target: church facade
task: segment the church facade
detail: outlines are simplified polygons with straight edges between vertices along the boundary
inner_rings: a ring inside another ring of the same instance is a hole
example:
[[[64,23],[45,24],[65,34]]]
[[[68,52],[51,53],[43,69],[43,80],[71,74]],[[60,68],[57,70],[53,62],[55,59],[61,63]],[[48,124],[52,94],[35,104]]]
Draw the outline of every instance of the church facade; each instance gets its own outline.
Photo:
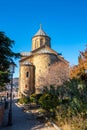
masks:
[[[59,63],[60,61],[64,63],[67,67],[69,67],[69,63],[57,52],[52,49],[51,46],[51,39],[44,31],[40,25],[40,28],[37,33],[33,36],[32,41],[32,51],[30,52],[23,52],[21,53],[20,66],[19,84],[19,95],[24,94],[22,95],[28,96],[35,92],[36,91],[42,86],[44,86],[44,81],[39,79],[42,77],[47,78],[45,74],[48,72],[50,66],[54,64],[55,63]]]

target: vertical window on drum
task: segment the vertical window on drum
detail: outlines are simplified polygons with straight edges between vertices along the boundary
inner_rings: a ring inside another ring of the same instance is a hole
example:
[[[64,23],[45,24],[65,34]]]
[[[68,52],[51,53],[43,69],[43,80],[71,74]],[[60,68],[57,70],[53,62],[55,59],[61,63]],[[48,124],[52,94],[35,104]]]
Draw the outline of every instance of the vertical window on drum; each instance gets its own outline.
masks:
[[[43,39],[40,39],[40,46],[44,45],[43,44]]]
[[[25,88],[27,88],[27,85],[25,85]]]
[[[38,40],[36,38],[35,43],[35,49],[38,48]]]
[[[29,77],[29,72],[26,72],[26,77]]]

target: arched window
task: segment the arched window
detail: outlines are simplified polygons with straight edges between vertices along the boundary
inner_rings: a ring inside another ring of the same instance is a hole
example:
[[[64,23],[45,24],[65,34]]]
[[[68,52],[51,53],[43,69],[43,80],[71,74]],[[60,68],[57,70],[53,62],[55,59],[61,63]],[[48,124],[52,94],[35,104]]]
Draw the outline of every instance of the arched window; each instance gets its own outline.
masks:
[[[27,85],[25,85],[25,88],[27,88]]]
[[[46,45],[50,47],[50,43],[49,39],[46,39]]]
[[[36,38],[35,43],[35,48],[38,48],[38,40]]]
[[[44,45],[43,44],[43,39],[40,39],[40,46]]]
[[[29,77],[29,72],[26,72],[26,77]]]

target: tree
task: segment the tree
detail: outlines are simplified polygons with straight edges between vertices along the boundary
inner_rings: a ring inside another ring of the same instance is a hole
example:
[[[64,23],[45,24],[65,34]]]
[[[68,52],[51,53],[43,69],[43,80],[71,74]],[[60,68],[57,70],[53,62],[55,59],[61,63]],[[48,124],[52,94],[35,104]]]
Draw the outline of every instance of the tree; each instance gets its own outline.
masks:
[[[9,71],[8,70],[10,62],[14,60],[15,58],[19,58],[20,54],[18,53],[13,52],[12,50],[13,44],[14,46],[14,41],[10,39],[10,38],[6,36],[4,32],[0,32],[0,88],[4,86],[5,84],[5,83],[9,82]]]
[[[69,66],[63,62],[61,60],[60,62],[52,64],[49,68],[48,72],[43,76],[45,77],[40,77],[40,80],[42,84],[42,86],[48,86],[52,85],[57,86],[61,85],[66,81],[69,79]]]
[[[46,109],[49,113],[50,111],[55,109],[57,107],[58,103],[57,96],[55,95],[53,95],[49,93],[45,93],[40,97],[39,102],[41,104],[42,108]]]
[[[82,80],[87,81],[87,73],[86,72],[87,72],[87,47],[86,47],[86,49],[82,52],[80,51],[80,53],[78,58],[78,65],[72,66],[72,67],[70,67],[70,78],[81,78]],[[87,45],[86,45],[87,46]]]

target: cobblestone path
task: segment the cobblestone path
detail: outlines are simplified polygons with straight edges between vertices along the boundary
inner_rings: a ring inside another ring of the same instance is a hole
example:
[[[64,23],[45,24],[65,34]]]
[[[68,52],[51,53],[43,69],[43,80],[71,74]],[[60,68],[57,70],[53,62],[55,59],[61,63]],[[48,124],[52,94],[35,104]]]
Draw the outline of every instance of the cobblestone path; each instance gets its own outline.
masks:
[[[4,122],[3,123],[2,128],[1,126],[0,130],[55,130],[55,128],[50,126],[46,126],[42,123],[35,119],[34,115],[32,115],[34,114],[30,112],[28,113],[27,113],[22,110],[24,108],[17,106],[17,105],[15,101],[13,101],[12,108],[12,119],[13,125],[12,126],[8,126],[6,125],[8,121],[8,110],[5,110]]]

